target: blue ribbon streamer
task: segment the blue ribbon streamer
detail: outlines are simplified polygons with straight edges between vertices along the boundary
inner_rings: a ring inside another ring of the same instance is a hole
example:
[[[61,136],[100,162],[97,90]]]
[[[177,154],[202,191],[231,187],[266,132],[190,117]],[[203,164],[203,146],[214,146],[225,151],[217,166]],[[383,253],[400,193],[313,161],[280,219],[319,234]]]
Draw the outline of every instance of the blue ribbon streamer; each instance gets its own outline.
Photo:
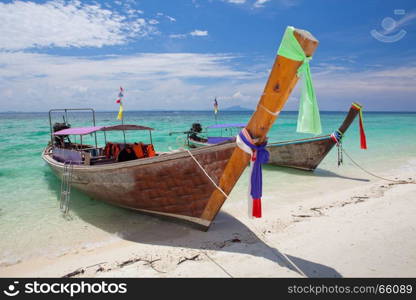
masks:
[[[247,146],[256,151],[256,160],[254,161],[253,170],[251,176],[251,189],[250,193],[253,199],[258,199],[262,197],[262,164],[269,162],[269,153],[266,149],[267,141],[262,144],[258,146],[249,142],[241,131],[239,135],[241,139]]]

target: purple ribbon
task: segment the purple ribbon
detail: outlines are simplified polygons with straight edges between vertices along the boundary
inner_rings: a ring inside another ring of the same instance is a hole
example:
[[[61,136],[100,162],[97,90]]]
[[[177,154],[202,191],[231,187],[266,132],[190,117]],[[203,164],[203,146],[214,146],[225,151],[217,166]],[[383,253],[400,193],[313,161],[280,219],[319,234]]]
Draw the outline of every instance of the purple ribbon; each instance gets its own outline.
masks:
[[[239,134],[239,136],[244,143],[253,150],[257,151],[256,152],[256,158],[254,162],[251,177],[251,189],[250,193],[253,199],[260,199],[262,196],[262,164],[267,163],[269,159],[269,152],[265,148],[267,144],[267,141],[262,144],[258,146],[252,143],[246,139],[246,138],[241,131]]]

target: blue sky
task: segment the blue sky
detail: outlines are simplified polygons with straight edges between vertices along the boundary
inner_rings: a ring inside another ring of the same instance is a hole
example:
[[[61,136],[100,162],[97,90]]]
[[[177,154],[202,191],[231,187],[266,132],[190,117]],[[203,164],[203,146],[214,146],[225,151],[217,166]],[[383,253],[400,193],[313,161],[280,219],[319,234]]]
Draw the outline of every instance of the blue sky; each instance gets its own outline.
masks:
[[[130,110],[175,109],[212,109],[213,98],[217,97],[220,108],[239,105],[253,109],[261,94],[285,28],[290,25],[310,31],[321,42],[311,63],[318,101],[321,110],[347,110],[353,100],[364,105],[366,110],[385,111],[416,111],[416,6],[413,0],[406,1],[254,0],[209,0],[75,1],[54,0],[50,1],[0,1],[0,111],[44,111],[58,107],[93,107],[98,110],[117,110],[116,98],[119,86],[125,87],[125,108]],[[299,92],[296,88],[284,109],[297,110]]]

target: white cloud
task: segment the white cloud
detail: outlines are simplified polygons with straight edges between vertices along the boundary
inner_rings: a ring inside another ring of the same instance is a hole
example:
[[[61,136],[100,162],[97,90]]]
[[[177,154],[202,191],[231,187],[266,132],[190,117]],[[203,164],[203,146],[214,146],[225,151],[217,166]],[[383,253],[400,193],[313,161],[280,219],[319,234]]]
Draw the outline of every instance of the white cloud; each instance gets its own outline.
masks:
[[[87,105],[102,110],[117,110],[114,101],[120,84],[126,88],[126,109],[211,109],[211,98],[217,95],[222,100],[226,100],[229,105],[239,105],[253,109],[262,92],[268,76],[267,72],[258,72],[270,66],[255,68],[249,66],[242,69],[236,67],[240,57],[227,54],[165,53],[159,54],[145,53],[128,56],[109,56],[89,58],[83,57],[70,57],[22,52],[0,52],[0,111],[12,110],[25,111],[45,111],[56,106],[79,107]],[[406,103],[400,106],[416,110],[414,98],[416,91],[416,64],[410,64],[394,67],[372,67],[367,70],[354,70],[334,64],[324,63],[311,69],[320,108],[334,110],[347,109],[352,101],[357,101],[365,105],[366,109],[393,109],[397,103]],[[299,84],[284,109],[298,109]]]
[[[206,36],[208,35],[208,31],[199,30],[195,30],[189,33],[191,34],[189,35],[194,36]]]
[[[226,2],[236,4],[243,4],[247,1],[245,0],[225,0]]]
[[[167,18],[172,22],[176,22],[176,19],[170,16],[166,15],[166,19]]]
[[[255,0],[254,3],[250,1],[251,2],[247,2],[246,0],[222,0],[222,1],[233,4],[238,5],[242,5],[248,3],[248,5],[252,6],[256,8],[263,8],[266,3],[272,1],[270,0]],[[298,0],[275,0],[278,4],[279,6],[284,7],[290,7],[295,6],[298,4]]]
[[[176,22],[176,19],[175,18],[165,14],[161,12],[159,12],[155,15],[158,17],[164,17],[168,19],[168,20],[172,22]]]
[[[141,10],[135,9],[127,9],[127,11],[126,11],[128,15],[133,16],[141,15],[145,13]]]
[[[195,30],[191,32],[190,32],[187,34],[170,34],[169,37],[175,39],[184,39],[188,36],[195,36],[199,37],[204,36],[208,36],[208,31],[199,30]]]
[[[142,37],[158,31],[143,18],[127,18],[115,12],[102,8],[99,4],[93,5],[87,5],[77,1],[66,2],[55,0],[40,4],[29,2],[17,1],[9,3],[0,3],[0,17],[2,25],[0,27],[0,49],[15,50],[37,47],[100,47],[108,45],[117,45],[126,43],[129,38]],[[133,15],[139,11],[131,12]]]
[[[343,67],[327,65],[326,67],[316,72],[312,71],[312,74],[318,100],[327,109],[340,109],[339,103],[344,102],[344,106],[348,107],[348,103],[355,101],[361,102],[367,106],[374,110],[394,109],[394,101],[402,101],[406,102],[409,108],[416,109],[415,101],[413,100],[416,93],[416,66],[414,65],[392,67],[388,68],[384,67],[378,67],[359,71],[350,69]]]
[[[114,102],[118,86],[122,85],[126,90],[126,105],[132,109],[173,108],[171,103],[175,103],[175,108],[204,108],[200,98],[209,97],[223,88],[223,94],[230,90],[224,82],[231,80],[245,80],[252,75],[235,69],[232,62],[235,57],[228,55],[183,53],[149,54],[138,54],[130,56],[108,56],[100,58],[90,59],[82,57],[65,57],[50,55],[19,52],[0,53],[0,111],[9,110],[47,110],[53,107],[65,105],[73,107],[87,104],[100,109],[115,109]],[[220,81],[220,85],[212,85],[211,81]]]
[[[235,92],[232,96],[232,98],[237,98],[237,99],[242,97],[242,93],[239,91]]]
[[[186,38],[187,35],[185,34],[170,34],[169,37],[175,39],[182,39]]]
[[[263,7],[265,3],[271,1],[269,0],[256,0],[255,4],[254,2],[254,7],[260,8],[258,7]]]
[[[333,67],[329,67],[329,70],[318,72],[313,75],[316,87],[319,89],[321,94],[328,94],[332,95],[341,94],[352,96],[367,95],[375,93],[378,94],[392,94],[396,92],[416,92],[416,66],[403,66],[392,68],[387,68],[378,70],[352,71],[345,68]]]

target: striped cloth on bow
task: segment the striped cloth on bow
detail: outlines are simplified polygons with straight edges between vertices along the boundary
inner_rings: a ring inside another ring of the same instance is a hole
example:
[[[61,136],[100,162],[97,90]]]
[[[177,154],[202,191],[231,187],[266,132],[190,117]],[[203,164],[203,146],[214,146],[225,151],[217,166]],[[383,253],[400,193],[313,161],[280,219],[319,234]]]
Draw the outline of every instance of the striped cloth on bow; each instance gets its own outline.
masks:
[[[237,136],[236,141],[238,147],[251,156],[250,162],[250,166],[249,203],[249,217],[260,218],[262,214],[261,204],[262,190],[262,164],[267,163],[269,159],[269,152],[265,148],[268,142],[266,142],[261,145],[256,146],[248,131],[244,128]]]
[[[338,145],[340,142],[342,138],[342,133],[339,131],[337,130],[332,133],[331,132],[330,138]]]

